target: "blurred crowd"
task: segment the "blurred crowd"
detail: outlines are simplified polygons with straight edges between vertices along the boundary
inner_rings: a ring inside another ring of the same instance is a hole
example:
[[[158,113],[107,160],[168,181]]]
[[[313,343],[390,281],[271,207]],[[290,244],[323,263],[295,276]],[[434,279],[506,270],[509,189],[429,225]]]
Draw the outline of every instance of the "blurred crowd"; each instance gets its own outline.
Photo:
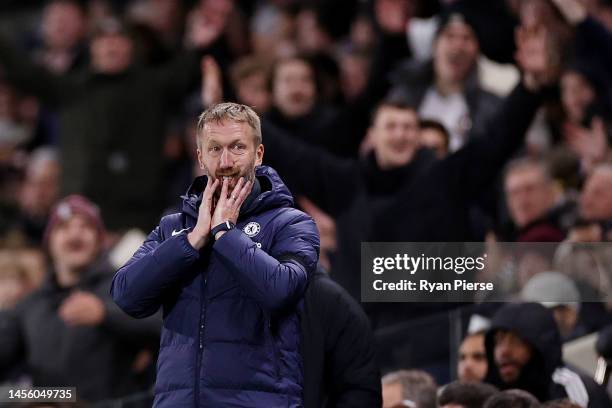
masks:
[[[379,345],[383,381],[386,407],[482,406],[493,407],[529,407],[561,395],[584,407],[607,406],[584,403],[587,389],[592,401],[599,399],[594,382],[578,393],[551,393],[554,384],[568,390],[575,378],[564,370],[561,346],[612,325],[612,303],[580,301],[605,296],[612,288],[612,257],[605,243],[612,240],[612,2],[605,0],[33,0],[0,3],[0,380],[17,384],[76,385],[85,401],[101,401],[151,390],[161,315],[135,322],[120,312],[107,294],[114,271],[127,259],[163,215],[177,209],[194,176],[198,176],[195,139],[197,116],[207,107],[224,100],[251,105],[263,119],[264,164],[275,167],[294,195],[298,206],[314,217],[321,235],[320,267],[359,302],[361,241],[446,241],[553,243],[554,257],[539,250],[525,253],[517,265],[491,270],[487,280],[512,281],[525,301],[547,300],[541,308],[527,302],[518,306],[404,303],[362,304]],[[453,382],[437,394],[438,385],[456,379],[486,381],[498,388]],[[476,358],[484,366],[468,376],[461,363]],[[475,314],[490,322],[478,330],[468,327]],[[580,252],[579,243],[600,243],[595,252]],[[454,319],[464,340],[453,343]],[[528,356],[512,347],[525,342]],[[517,387],[533,394],[501,391]],[[573,407],[569,401],[546,407]]]

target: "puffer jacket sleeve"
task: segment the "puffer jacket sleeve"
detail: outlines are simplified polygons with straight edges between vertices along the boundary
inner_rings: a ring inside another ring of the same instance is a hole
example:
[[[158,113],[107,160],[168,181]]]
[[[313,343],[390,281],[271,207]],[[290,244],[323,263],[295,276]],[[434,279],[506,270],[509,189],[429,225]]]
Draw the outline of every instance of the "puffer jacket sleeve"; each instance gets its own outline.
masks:
[[[116,272],[111,285],[111,294],[116,304],[125,312],[133,317],[140,318],[147,317],[155,313],[161,307],[164,292],[180,280],[199,257],[198,251],[192,247],[188,241],[186,232],[164,240],[162,229],[158,226],[149,236],[128,262]]]
[[[245,234],[239,229],[235,228],[224,234],[213,246],[213,250],[239,283],[261,306],[265,310],[272,314],[277,313],[293,305],[300,299],[304,292],[309,274],[314,273],[318,261],[319,251],[319,235],[314,221],[304,213],[293,209],[291,218],[279,228],[275,236],[273,245],[268,253],[261,249]]]

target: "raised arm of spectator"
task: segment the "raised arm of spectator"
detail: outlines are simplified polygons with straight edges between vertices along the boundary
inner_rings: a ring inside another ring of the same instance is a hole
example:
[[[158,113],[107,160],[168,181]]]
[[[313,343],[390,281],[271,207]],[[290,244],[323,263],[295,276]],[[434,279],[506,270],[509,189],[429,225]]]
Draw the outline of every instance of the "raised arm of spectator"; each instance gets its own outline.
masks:
[[[376,0],[374,7],[375,18],[378,35],[377,44],[374,51],[367,83],[364,92],[359,96],[356,108],[366,109],[366,114],[387,94],[391,85],[388,76],[392,69],[402,60],[409,58],[411,54],[407,39],[407,27],[410,17],[409,2],[381,0]]]
[[[263,141],[265,148],[264,162],[277,170],[293,194],[297,196],[303,195],[311,200],[324,211],[334,217],[342,213],[352,202],[354,196],[358,190],[360,175],[356,160],[338,158],[323,149],[306,144],[267,122],[263,120]]]
[[[216,19],[207,19],[200,8],[196,8],[189,13],[185,38],[185,44],[186,50],[182,52],[173,60],[164,66],[156,70],[157,79],[161,84],[170,103],[181,99],[190,91],[194,90],[197,86],[201,77],[203,60],[203,56],[208,53],[213,55],[223,53],[223,48],[219,40],[225,28],[227,21]]]
[[[583,2],[576,0],[551,0],[569,24],[575,26],[576,30],[576,42],[575,46],[579,57],[582,56],[592,59],[594,58],[600,61],[603,69],[612,70],[612,33],[604,25],[588,14],[587,10]]]
[[[175,214],[163,217],[158,227],[150,233],[146,240],[127,263],[116,272],[111,285],[111,294],[113,299],[121,309],[132,317],[141,318],[153,315],[161,306],[163,297],[168,290],[176,286],[178,282],[194,273],[193,266],[200,257],[199,253],[189,242],[186,233],[166,238],[164,225],[170,222],[169,217],[179,216]]]
[[[344,129],[346,133],[347,144],[356,150],[364,137],[369,126],[370,114],[374,107],[385,97],[391,86],[389,74],[398,63],[411,55],[406,34],[407,26],[410,16],[410,12],[408,2],[381,0],[376,0],[374,6],[374,16],[377,35],[377,41],[373,51],[370,68],[365,88],[354,101],[348,104],[340,119],[345,123]]]
[[[20,323],[19,322],[17,310],[0,311],[0,384],[5,379],[11,369],[23,359],[24,348]]]
[[[488,125],[485,133],[473,139],[462,149],[441,163],[450,167],[447,172],[452,177],[450,185],[457,187],[457,194],[463,194],[468,199],[475,197],[492,182],[507,161],[523,144],[525,134],[534,117],[543,97],[543,88],[553,84],[558,77],[559,69],[552,58],[547,32],[543,27],[536,30],[517,31],[517,61],[523,72],[522,80],[504,101],[497,113]]]
[[[38,97],[49,106],[56,106],[66,99],[74,89],[74,84],[68,77],[56,75],[35,63],[31,59],[26,53],[20,50],[4,35],[0,34],[0,70],[6,78],[9,83],[25,92],[33,94]]]

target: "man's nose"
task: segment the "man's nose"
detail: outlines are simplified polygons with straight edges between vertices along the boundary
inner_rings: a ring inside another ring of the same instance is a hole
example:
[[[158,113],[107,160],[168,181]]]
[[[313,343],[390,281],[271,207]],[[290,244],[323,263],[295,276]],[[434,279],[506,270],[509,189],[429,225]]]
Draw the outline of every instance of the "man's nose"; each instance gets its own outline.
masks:
[[[510,355],[511,348],[510,347],[509,341],[505,339],[502,339],[502,340],[498,342],[496,346],[500,355],[506,357]]]
[[[227,149],[223,149],[223,150],[220,157],[220,166],[221,168],[225,168],[232,167],[233,164],[231,159],[232,159],[230,154],[228,150]]]

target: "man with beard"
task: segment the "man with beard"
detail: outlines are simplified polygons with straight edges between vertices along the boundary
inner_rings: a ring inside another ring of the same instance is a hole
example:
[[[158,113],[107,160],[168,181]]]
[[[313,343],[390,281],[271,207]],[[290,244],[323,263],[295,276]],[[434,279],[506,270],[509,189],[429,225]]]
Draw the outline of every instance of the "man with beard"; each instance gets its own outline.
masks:
[[[565,366],[562,359],[561,339],[552,313],[539,303],[517,303],[505,305],[493,316],[491,329],[486,334],[485,344],[489,369],[484,380],[502,390],[513,389],[520,389],[530,393],[543,402],[559,398],[568,398],[584,408],[609,407],[611,403],[604,389],[587,376],[580,374]]]
[[[470,333],[463,339],[459,348],[459,359],[457,367],[457,373],[459,381],[482,381],[487,371],[487,364],[484,346],[484,331],[478,331],[480,332]]]
[[[45,241],[51,260],[48,276],[42,286],[11,310],[0,313],[0,380],[10,379],[17,365],[22,364],[25,374],[30,376],[34,386],[49,387],[76,387],[78,398],[87,401],[95,401],[128,395],[149,387],[143,366],[138,370],[136,360],[143,350],[152,346],[158,340],[160,320],[154,317],[139,322],[124,314],[113,302],[107,291],[113,275],[112,268],[103,253],[104,227],[97,207],[82,196],[69,196],[58,203],[52,212],[45,234]]]
[[[115,275],[111,291],[114,299],[123,310],[135,317],[147,317],[163,307],[164,320],[155,392],[155,407],[198,406],[271,407],[297,407],[303,405],[302,392],[303,377],[299,346],[300,324],[297,311],[309,277],[315,271],[319,253],[319,235],[312,219],[294,208],[291,194],[273,169],[261,165],[264,152],[259,117],[250,107],[234,103],[221,103],[210,108],[201,115],[198,123],[197,156],[205,175],[196,179],[184,198],[181,212],[164,217],[135,254]]]

